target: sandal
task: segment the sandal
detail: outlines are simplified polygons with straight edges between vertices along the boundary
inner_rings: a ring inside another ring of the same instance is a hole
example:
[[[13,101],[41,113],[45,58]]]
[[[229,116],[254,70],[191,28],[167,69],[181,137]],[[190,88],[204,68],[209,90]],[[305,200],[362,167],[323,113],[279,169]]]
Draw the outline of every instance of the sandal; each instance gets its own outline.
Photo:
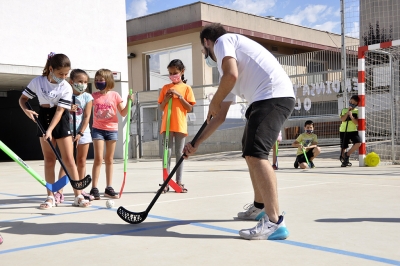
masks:
[[[162,192],[162,194],[166,194],[165,193],[169,192],[169,186],[170,185],[166,186]],[[159,184],[159,186],[162,186],[164,184]]]
[[[64,201],[64,196],[63,194],[59,192],[55,192],[54,195],[55,201],[55,205],[58,206],[58,204],[63,203]]]
[[[184,184],[178,184],[178,187],[179,185],[182,189],[183,190],[179,193],[187,193],[188,191],[184,186]]]
[[[83,195],[84,199],[90,201],[92,201],[96,198],[92,195],[91,195],[88,193],[82,190],[81,193]]]
[[[47,196],[46,200],[42,203],[40,204],[39,209],[46,210],[44,209],[49,209],[55,206],[56,206],[55,203],[55,198],[52,196]],[[51,202],[48,201],[52,200],[51,201]]]
[[[83,195],[79,195],[77,196],[76,196],[72,205],[72,206],[79,207],[88,207],[90,206],[90,202],[87,200],[85,200]]]

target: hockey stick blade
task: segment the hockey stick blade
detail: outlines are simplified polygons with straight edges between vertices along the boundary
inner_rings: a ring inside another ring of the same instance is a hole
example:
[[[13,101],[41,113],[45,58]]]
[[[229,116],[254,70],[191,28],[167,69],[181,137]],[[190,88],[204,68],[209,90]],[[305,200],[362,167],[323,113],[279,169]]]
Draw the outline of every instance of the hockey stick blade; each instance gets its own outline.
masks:
[[[56,182],[54,184],[48,183],[37,173],[8,147],[1,141],[0,142],[0,149],[4,152],[12,159],[23,168],[33,177],[41,184],[53,192],[56,192],[63,188],[64,186],[68,184],[68,179],[66,175],[61,178]]]
[[[91,182],[91,176],[87,175],[84,179],[80,180],[72,180],[63,162],[62,161],[60,156],[49,138],[48,137],[47,141],[57,158],[63,169],[68,177],[72,187],[78,190],[82,190],[88,186]],[[46,131],[44,129],[42,125],[37,116],[34,116],[36,123],[43,135],[44,135]],[[25,104],[29,110],[33,110],[29,102],[26,102]]]
[[[164,189],[172,178],[176,171],[179,167],[183,161],[186,154],[183,154],[170,173],[168,177],[164,182],[149,205],[145,211],[137,213],[138,212],[132,212],[128,210],[121,206],[118,208],[117,213],[120,218],[126,222],[132,224],[138,224],[143,222],[147,217],[151,209],[157,200],[160,196]],[[203,131],[207,125],[207,120],[206,120],[195,136],[191,142],[192,146],[194,146],[196,141]]]
[[[128,210],[121,206],[120,206],[117,211],[118,216],[123,220],[128,223],[133,224],[138,224],[142,222],[147,218],[148,212],[146,211],[138,213],[132,212]]]
[[[62,177],[57,181],[54,184],[46,183],[46,188],[53,192],[56,192],[60,190],[69,183],[69,180],[67,176],[66,175]]]

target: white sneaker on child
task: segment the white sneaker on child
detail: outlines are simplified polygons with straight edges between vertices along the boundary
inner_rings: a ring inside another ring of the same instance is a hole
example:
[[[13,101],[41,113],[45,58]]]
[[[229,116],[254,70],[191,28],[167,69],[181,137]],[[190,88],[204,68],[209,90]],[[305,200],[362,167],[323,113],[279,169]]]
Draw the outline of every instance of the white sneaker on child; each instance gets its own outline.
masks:
[[[245,212],[239,212],[237,215],[239,219],[250,220],[254,220],[258,221],[265,215],[265,211],[262,209],[256,208],[253,204],[249,203],[242,208],[246,210]]]
[[[276,224],[270,221],[268,216],[266,213],[254,228],[246,229],[239,230],[239,234],[242,238],[250,240],[282,240],[286,239],[289,235],[289,233],[285,225],[284,217],[284,213],[279,217],[280,223]]]

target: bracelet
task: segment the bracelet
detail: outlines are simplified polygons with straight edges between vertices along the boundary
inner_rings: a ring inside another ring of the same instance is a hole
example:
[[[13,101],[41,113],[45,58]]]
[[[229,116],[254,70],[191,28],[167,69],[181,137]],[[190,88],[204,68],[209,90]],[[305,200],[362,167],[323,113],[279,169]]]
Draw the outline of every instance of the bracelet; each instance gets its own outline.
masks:
[[[77,133],[82,136],[85,136],[83,135],[85,134],[80,131]]]

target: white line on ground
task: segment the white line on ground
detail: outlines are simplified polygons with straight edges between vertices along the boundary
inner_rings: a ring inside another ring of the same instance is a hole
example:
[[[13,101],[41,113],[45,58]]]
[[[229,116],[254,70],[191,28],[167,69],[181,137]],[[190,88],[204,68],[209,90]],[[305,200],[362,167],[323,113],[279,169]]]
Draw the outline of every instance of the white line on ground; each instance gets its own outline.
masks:
[[[197,197],[180,199],[164,201],[160,201],[157,203],[167,203],[181,201],[193,200],[209,198],[222,197],[236,195],[251,193],[254,191],[249,191],[247,192],[234,193],[226,194],[215,195],[209,196]],[[295,188],[311,186],[327,184],[330,184],[330,182],[327,182],[323,183],[313,184],[297,186],[290,187],[278,188],[279,190]],[[148,205],[148,203],[142,203],[144,204],[125,205],[123,206],[126,207],[137,206]]]

